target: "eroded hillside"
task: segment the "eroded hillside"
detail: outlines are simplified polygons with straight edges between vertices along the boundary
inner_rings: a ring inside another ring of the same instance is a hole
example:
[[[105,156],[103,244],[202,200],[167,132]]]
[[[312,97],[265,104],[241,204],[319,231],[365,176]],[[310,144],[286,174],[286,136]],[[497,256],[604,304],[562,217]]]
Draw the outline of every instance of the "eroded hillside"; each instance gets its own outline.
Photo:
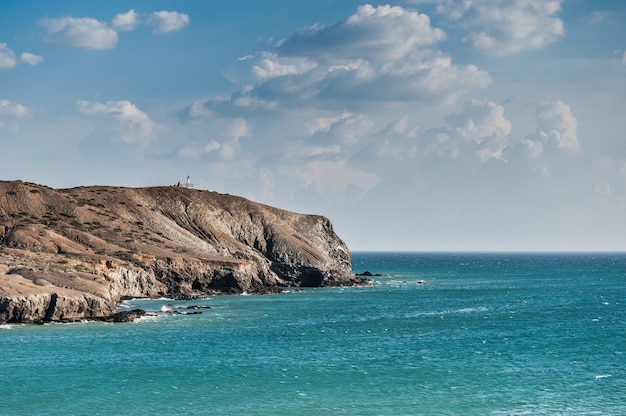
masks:
[[[345,285],[363,283],[351,273],[349,250],[337,236],[329,220],[321,216],[297,214],[253,202],[239,197],[181,187],[128,188],[95,186],[56,190],[35,184],[14,181],[0,183],[0,322],[59,320],[114,314],[120,298],[146,296],[194,297],[211,293],[276,292],[282,287]]]

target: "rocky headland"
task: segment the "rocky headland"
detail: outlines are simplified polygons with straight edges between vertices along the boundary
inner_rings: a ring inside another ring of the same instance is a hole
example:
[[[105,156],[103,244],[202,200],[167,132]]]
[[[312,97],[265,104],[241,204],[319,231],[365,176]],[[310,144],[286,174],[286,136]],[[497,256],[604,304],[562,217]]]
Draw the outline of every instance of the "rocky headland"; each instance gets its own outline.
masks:
[[[97,186],[57,189],[20,181],[0,181],[0,323],[62,321],[93,318],[116,319],[120,300],[130,297],[198,298],[209,294],[276,293],[287,287],[315,287],[365,284],[367,280],[352,273],[350,252],[345,244],[335,233],[329,220],[321,216],[299,214],[275,208],[235,196],[174,186],[135,188]]]

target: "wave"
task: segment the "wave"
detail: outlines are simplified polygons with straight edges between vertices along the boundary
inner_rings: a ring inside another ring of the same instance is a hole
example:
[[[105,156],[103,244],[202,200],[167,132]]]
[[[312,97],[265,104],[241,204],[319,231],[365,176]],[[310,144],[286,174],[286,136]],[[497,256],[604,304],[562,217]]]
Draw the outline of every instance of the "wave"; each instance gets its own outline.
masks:
[[[482,312],[488,312],[492,309],[482,306],[477,307],[470,307],[464,308],[454,309],[439,311],[434,311],[428,312],[421,314],[424,316],[437,316],[463,314],[468,314]]]

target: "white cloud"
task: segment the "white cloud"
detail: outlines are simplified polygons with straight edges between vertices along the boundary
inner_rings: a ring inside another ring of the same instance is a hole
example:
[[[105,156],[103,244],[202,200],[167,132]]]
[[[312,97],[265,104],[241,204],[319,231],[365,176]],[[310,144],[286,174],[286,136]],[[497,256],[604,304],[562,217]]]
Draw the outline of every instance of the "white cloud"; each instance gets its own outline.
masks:
[[[411,54],[417,48],[436,43],[445,38],[445,33],[440,29],[431,27],[429,16],[398,7],[384,6],[374,7],[368,4],[358,8],[355,14],[340,23],[329,26],[316,25],[296,32],[279,45],[279,49],[282,55],[308,56],[320,60],[338,60],[342,61],[358,59],[364,59],[374,63],[397,60]]]
[[[228,132],[229,136],[233,138],[233,139],[237,139],[243,137],[247,137],[251,136],[251,131],[248,124],[247,120],[241,118],[237,118],[232,120],[229,127]]]
[[[345,146],[358,145],[362,139],[369,136],[369,133],[372,132],[375,126],[374,122],[367,116],[363,114],[350,114],[349,116],[340,118],[330,124],[323,134],[319,134],[315,137],[331,143],[338,143],[345,147]]]
[[[306,122],[305,125],[309,135],[311,136],[319,132],[328,132],[331,126],[335,123],[341,120],[345,120],[352,115],[349,113],[345,112],[341,114],[325,117],[319,117],[310,122]]]
[[[411,3],[433,3],[437,5],[437,12],[444,14],[450,21],[471,32],[463,38],[463,44],[486,53],[501,56],[542,48],[561,38],[565,33],[564,22],[555,15],[560,11],[563,0],[415,0]]]
[[[44,61],[44,58],[41,56],[26,52],[23,52],[20,57],[22,62],[27,63],[31,65],[36,65]]]
[[[20,55],[19,62],[15,52],[8,47],[6,43],[0,43],[0,69],[3,68],[8,69],[14,67],[20,62],[25,63],[32,65],[36,65],[43,62],[44,58],[40,56],[31,53],[25,52]]]
[[[23,118],[29,115],[29,109],[23,105],[15,103],[5,99],[1,99],[0,102],[0,114],[8,115],[17,118]]]
[[[46,30],[44,40],[69,46],[100,50],[115,48],[118,41],[117,32],[104,23],[92,18],[80,18],[64,17],[56,19],[43,19],[39,22]]]
[[[166,33],[178,30],[189,24],[190,20],[189,15],[173,11],[161,11],[152,13],[147,19],[147,22],[153,26],[153,33]]]
[[[470,9],[474,0],[407,0],[407,3],[419,5],[420,4],[436,4],[436,9],[437,13],[444,14],[449,20],[456,21],[462,18],[466,12]]]
[[[255,80],[263,80],[278,77],[303,74],[314,68],[318,64],[306,58],[282,58],[270,52],[262,52],[251,58],[254,58],[256,62],[252,64],[252,70]]]
[[[504,115],[504,107],[486,99],[475,99],[465,103],[461,112],[448,115],[446,119],[448,126],[432,130],[426,134],[429,143],[426,147],[426,152],[449,157],[454,159],[468,152],[472,152],[483,162],[493,158],[504,161],[504,151],[510,146],[509,137],[512,130],[512,124]]]
[[[5,130],[11,133],[17,133],[20,129],[20,127],[16,120],[28,117],[31,113],[29,109],[23,105],[4,99],[0,99],[0,130]]]
[[[475,99],[464,104],[463,111],[460,113],[450,115],[446,118],[461,138],[473,141],[478,144],[492,137],[501,137],[508,136],[511,132],[512,126],[509,120],[504,117],[504,108],[491,101]]]
[[[130,31],[134,30],[139,23],[139,17],[137,13],[132,9],[127,12],[119,14],[115,16],[112,22],[112,26],[117,30],[122,31]]]
[[[198,143],[191,143],[184,146],[177,152],[179,156],[187,158],[192,157],[197,157],[204,154],[208,154],[215,151],[221,148],[221,144],[214,140],[212,140],[203,145]]]
[[[404,116],[390,123],[378,134],[379,138],[377,143],[374,147],[374,153],[377,158],[384,158],[398,160],[412,159],[418,156],[418,149],[417,142],[419,130],[416,126],[412,125],[408,116]]]
[[[340,200],[344,198],[346,190],[349,186],[356,187],[365,193],[382,181],[376,173],[367,173],[357,168],[350,166],[347,160],[341,159],[339,160],[313,160],[301,166],[293,166],[289,168],[290,173],[299,178],[303,187],[308,187],[313,186],[320,194],[328,196],[336,200]]]
[[[483,28],[478,31],[472,32],[464,38],[464,43],[484,52],[499,55],[504,55],[541,48],[561,38],[565,32],[563,20],[553,16],[560,10],[561,0],[527,0],[522,2],[512,0],[503,2],[492,0],[487,0],[476,4],[478,23]]]
[[[527,153],[530,159],[535,160],[539,158],[543,153],[543,142],[538,140],[524,139],[522,142],[526,148]]]
[[[178,155],[182,157],[195,157],[213,152],[221,148],[221,144],[214,140],[212,140],[209,142],[204,144],[194,143],[190,143],[184,146],[178,151]]]
[[[212,140],[206,144],[205,145],[203,149],[205,153],[209,153],[214,151],[220,149],[221,145],[216,141],[214,140]]]
[[[580,151],[580,145],[577,135],[577,119],[572,113],[570,107],[566,104],[560,101],[546,102],[537,104],[535,114],[537,124],[537,128],[535,132],[527,136],[522,142],[530,159],[535,160],[542,155],[549,144],[557,148],[572,151]]]
[[[17,61],[16,57],[15,52],[8,48],[7,43],[0,43],[0,68],[12,68],[17,65]]]
[[[140,15],[132,9],[127,12],[115,15],[110,24],[93,18],[83,18],[65,17],[53,19],[41,19],[39,23],[46,29],[43,39],[49,42],[61,44],[68,46],[99,50],[111,49],[115,48],[118,42],[118,31],[131,31],[141,24],[151,25],[154,33],[161,34],[178,30],[189,24],[189,15],[173,11],[165,11],[155,12],[148,15]]]
[[[566,104],[560,101],[544,103],[538,103],[536,117],[537,115],[538,130],[551,139],[555,141],[558,148],[576,151],[580,149],[580,144],[577,137],[577,120],[572,113],[570,107]]]
[[[366,5],[358,8],[355,14],[333,25],[317,25],[297,31],[279,43],[275,49],[240,58],[225,74],[229,79],[242,84],[239,90],[226,100],[207,100],[207,108],[217,111],[224,111],[233,106],[272,109],[306,107],[327,108],[330,103],[342,103],[345,107],[366,101],[391,102],[453,102],[464,93],[490,85],[491,79],[487,73],[472,65],[464,66],[454,65],[450,56],[429,47],[445,38],[445,32],[431,26],[428,16],[399,7]]]
[[[92,115],[97,114],[109,116],[117,120],[122,130],[122,134],[118,137],[125,142],[130,143],[135,142],[141,139],[146,139],[152,136],[155,127],[154,123],[146,113],[137,108],[134,104],[127,100],[115,101],[110,101],[103,103],[92,101],[79,100],[76,104],[78,110],[85,114]]]

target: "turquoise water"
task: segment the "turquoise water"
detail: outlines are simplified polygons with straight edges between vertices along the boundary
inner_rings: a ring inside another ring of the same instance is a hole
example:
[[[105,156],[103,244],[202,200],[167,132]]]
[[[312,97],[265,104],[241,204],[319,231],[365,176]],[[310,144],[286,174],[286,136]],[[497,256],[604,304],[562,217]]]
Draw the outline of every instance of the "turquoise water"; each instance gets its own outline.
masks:
[[[213,307],[198,315],[159,314],[130,324],[85,323],[37,326],[0,325],[1,415],[118,415],[205,414],[310,415],[555,415],[626,414],[626,254],[446,254],[354,253],[353,270],[382,273],[373,287],[310,289],[278,295],[213,297],[199,302],[177,302],[161,300],[127,302],[122,307],[158,311],[169,303],[177,307],[200,304]]]

